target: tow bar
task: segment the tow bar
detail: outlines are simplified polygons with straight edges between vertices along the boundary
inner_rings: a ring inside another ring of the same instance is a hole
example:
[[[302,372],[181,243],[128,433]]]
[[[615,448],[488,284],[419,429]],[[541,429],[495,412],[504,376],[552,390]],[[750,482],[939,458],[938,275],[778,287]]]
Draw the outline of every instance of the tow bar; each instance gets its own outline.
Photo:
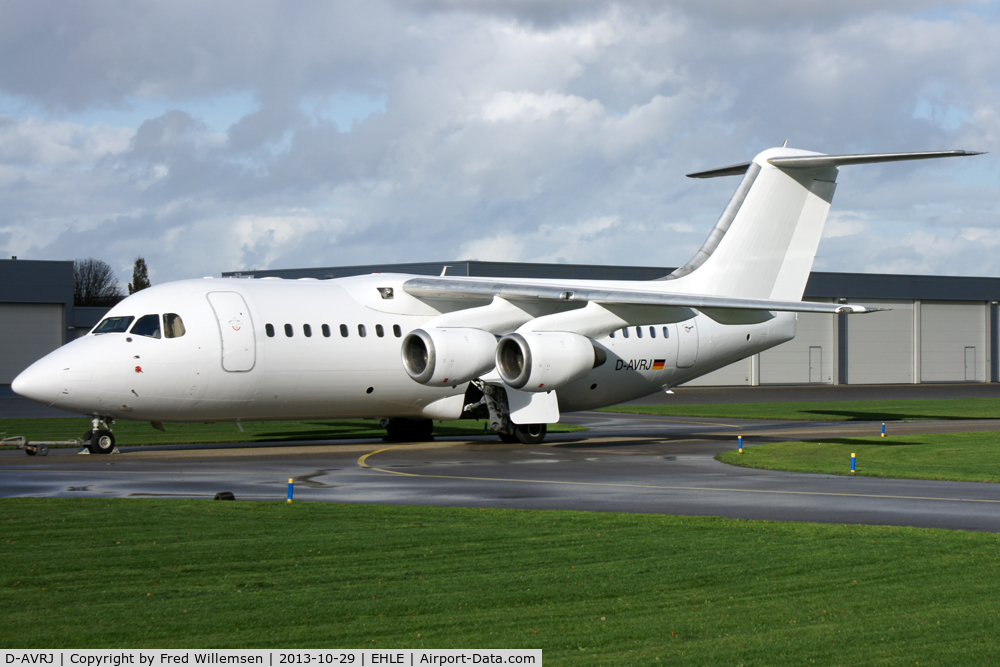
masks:
[[[82,445],[82,441],[78,439],[63,441],[29,441],[23,436],[1,437],[0,440],[0,445],[7,446],[15,446],[19,449],[25,450],[26,454],[30,456],[47,456],[50,446],[78,446]],[[6,434],[0,433],[0,437]]]

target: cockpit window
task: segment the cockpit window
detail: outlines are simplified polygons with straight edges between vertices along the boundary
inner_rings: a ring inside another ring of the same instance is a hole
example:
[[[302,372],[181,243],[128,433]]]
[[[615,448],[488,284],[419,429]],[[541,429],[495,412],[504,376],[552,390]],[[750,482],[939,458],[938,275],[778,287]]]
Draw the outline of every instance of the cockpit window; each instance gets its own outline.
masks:
[[[166,338],[177,338],[183,336],[186,332],[182,319],[179,315],[172,313],[165,313],[163,317],[164,333]]]
[[[104,319],[92,332],[94,334],[117,333],[123,333],[127,331],[129,326],[135,318],[132,316],[119,316]]]
[[[130,331],[131,334],[159,339],[161,337],[160,324],[160,318],[158,314],[149,314],[138,319]]]

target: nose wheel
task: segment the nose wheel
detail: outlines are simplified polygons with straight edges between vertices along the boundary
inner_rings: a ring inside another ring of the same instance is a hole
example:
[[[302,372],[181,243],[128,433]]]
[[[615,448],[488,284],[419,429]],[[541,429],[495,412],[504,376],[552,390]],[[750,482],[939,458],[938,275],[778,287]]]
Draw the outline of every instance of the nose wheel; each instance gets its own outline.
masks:
[[[113,420],[94,417],[92,422],[93,428],[84,434],[83,441],[87,446],[88,450],[93,454],[109,454],[115,452],[115,438],[110,429],[110,424],[113,424]]]

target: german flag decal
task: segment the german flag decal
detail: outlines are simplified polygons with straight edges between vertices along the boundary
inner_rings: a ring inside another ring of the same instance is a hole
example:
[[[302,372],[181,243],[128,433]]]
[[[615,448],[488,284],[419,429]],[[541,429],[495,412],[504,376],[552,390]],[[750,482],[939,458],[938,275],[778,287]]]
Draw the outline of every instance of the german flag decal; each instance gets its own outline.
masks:
[[[654,371],[663,369],[665,363],[665,359],[655,359],[653,362],[652,368]]]

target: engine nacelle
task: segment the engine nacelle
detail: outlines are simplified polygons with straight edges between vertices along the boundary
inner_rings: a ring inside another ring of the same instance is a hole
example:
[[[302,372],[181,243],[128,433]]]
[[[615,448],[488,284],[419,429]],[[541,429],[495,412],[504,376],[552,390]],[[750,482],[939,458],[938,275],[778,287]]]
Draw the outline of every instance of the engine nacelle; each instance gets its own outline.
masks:
[[[419,383],[434,386],[463,384],[492,370],[495,364],[496,336],[486,331],[468,328],[429,328],[413,330],[403,339],[401,353],[403,366],[410,377]]]
[[[527,332],[509,334],[501,339],[496,348],[496,367],[503,381],[510,387],[530,392],[543,392],[555,389],[585,376],[593,369],[606,361],[606,355],[603,350],[596,348],[591,340],[578,334],[559,332]]]

